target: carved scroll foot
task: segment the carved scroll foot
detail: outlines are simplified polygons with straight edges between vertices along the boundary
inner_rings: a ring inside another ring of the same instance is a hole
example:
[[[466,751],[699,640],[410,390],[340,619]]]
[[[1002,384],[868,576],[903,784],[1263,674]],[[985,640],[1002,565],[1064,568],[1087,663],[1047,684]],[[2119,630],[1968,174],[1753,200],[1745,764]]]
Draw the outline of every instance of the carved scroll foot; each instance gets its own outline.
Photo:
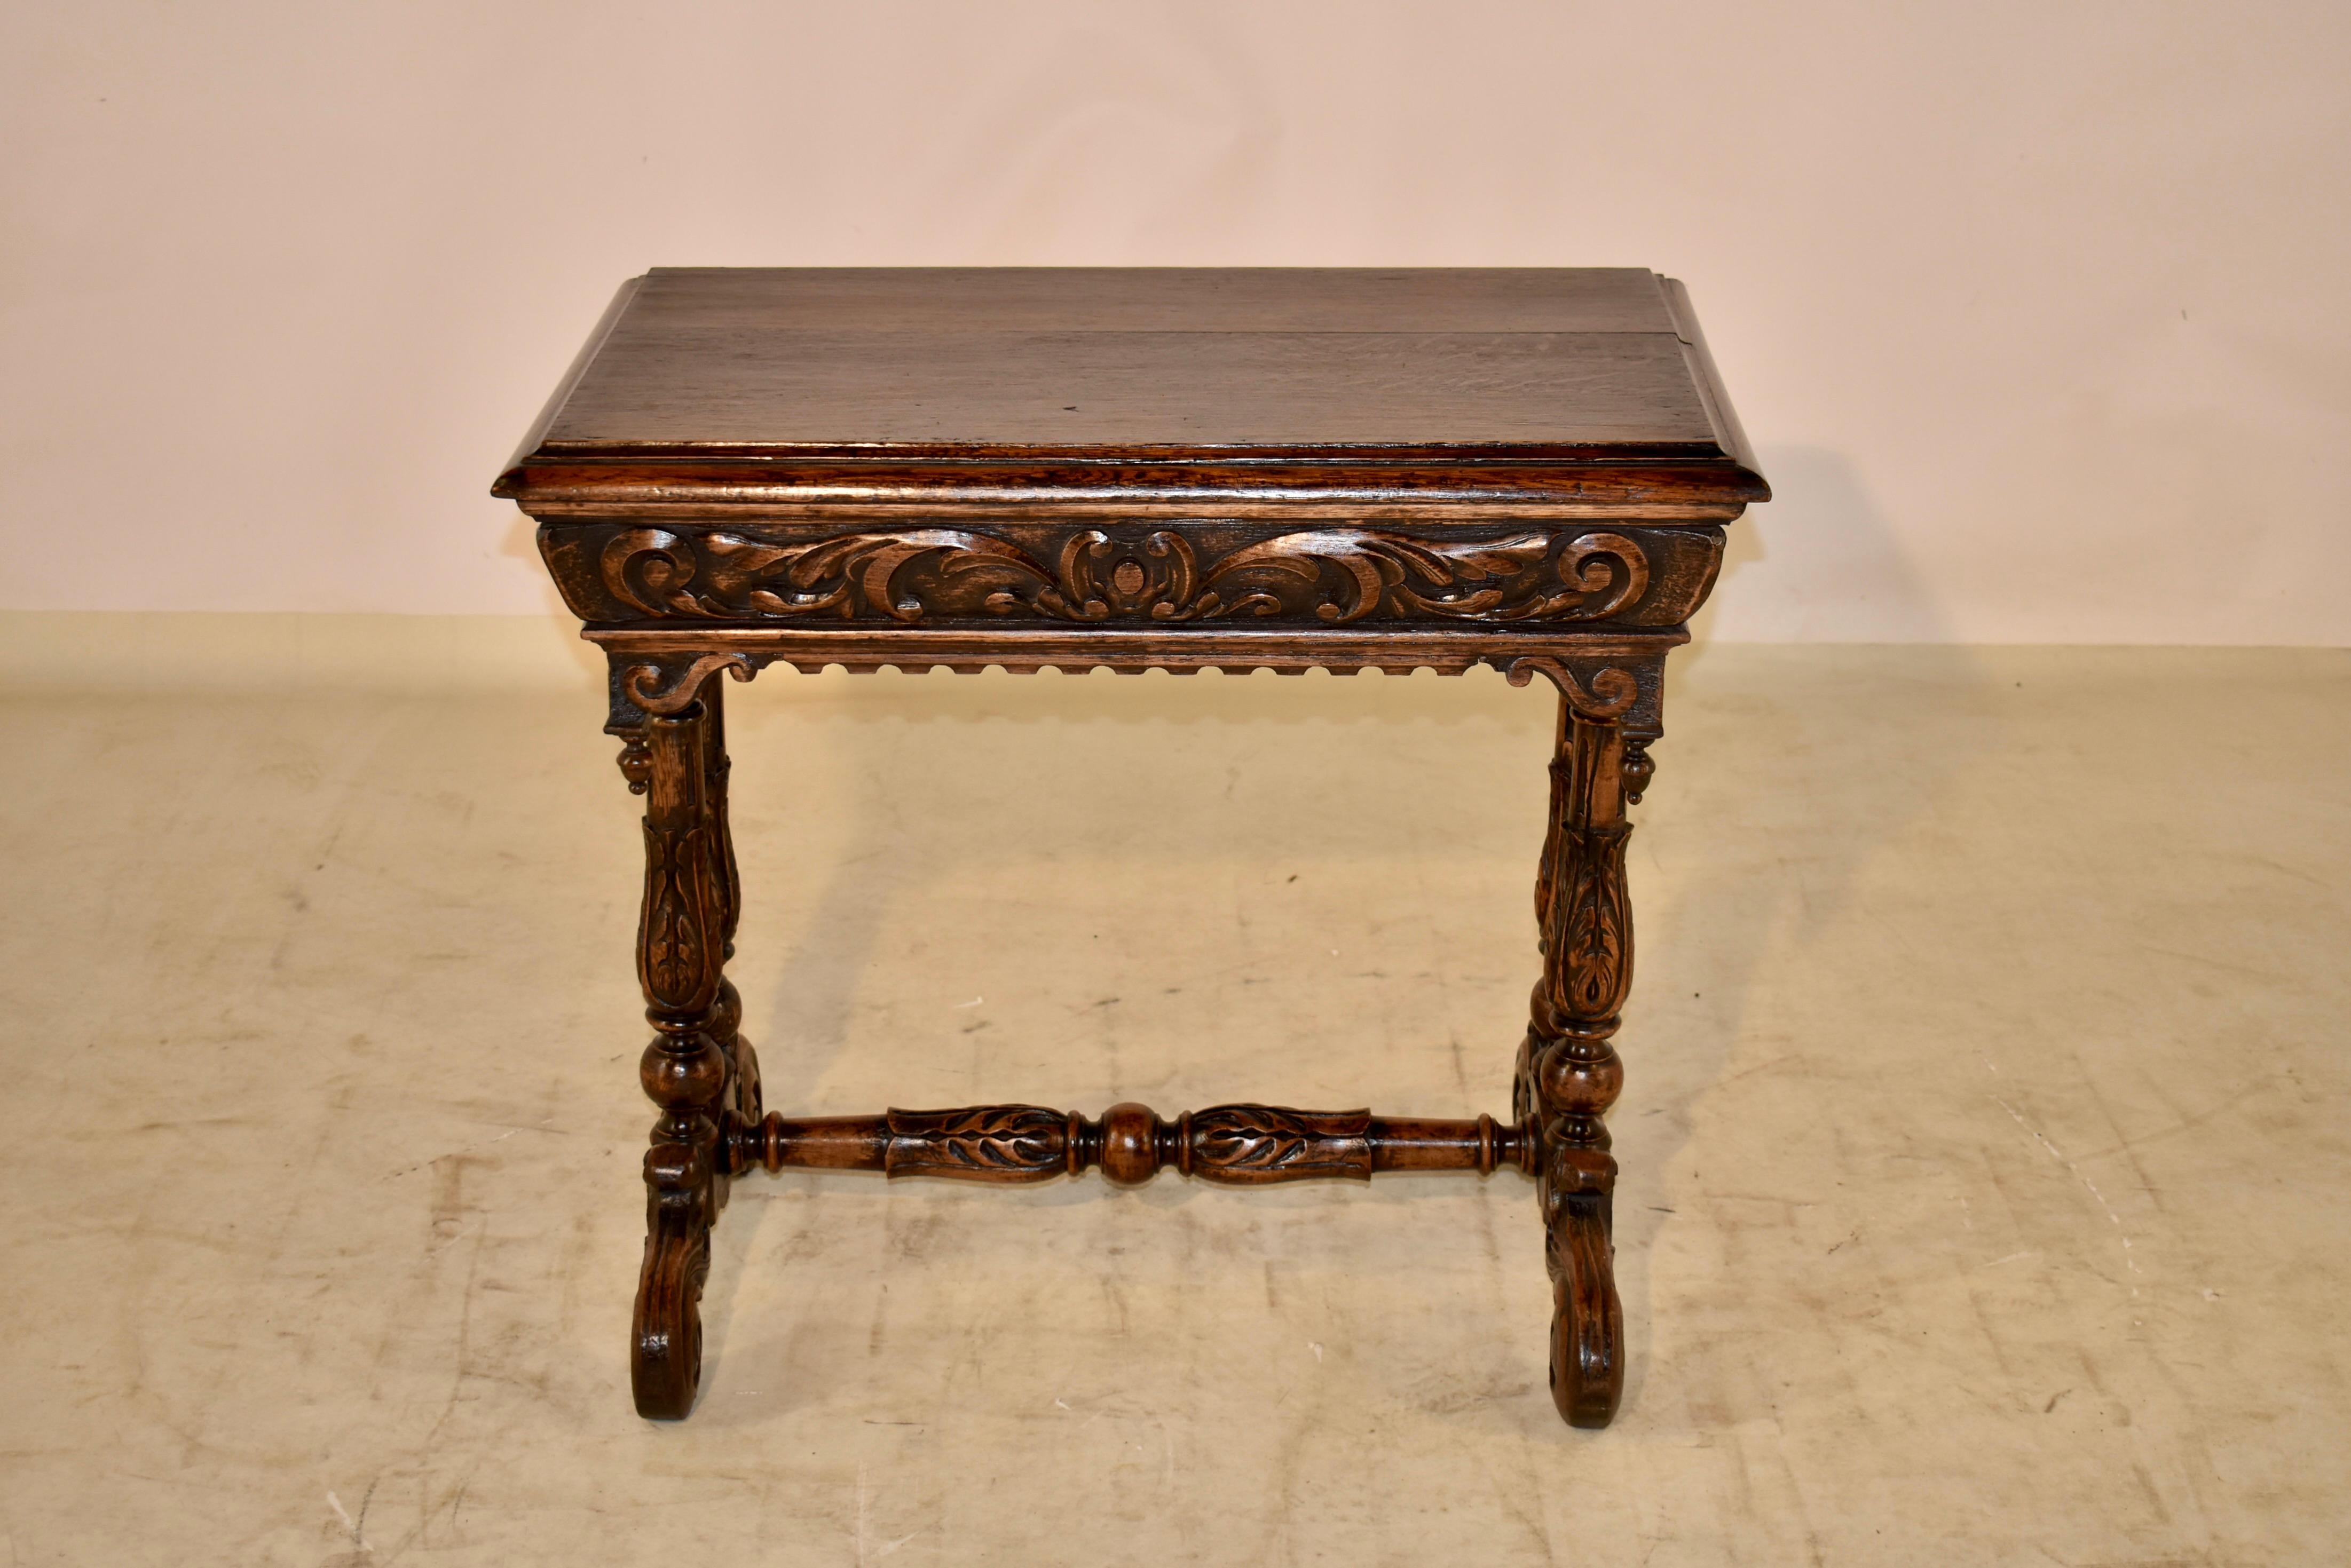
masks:
[[[1554,1403],[1563,1418],[1579,1428],[1597,1428],[1609,1425],[1620,1403],[1624,1378],[1622,1308],[1614,1278],[1610,1206],[1615,1167],[1612,1158],[1594,1150],[1568,1148],[1554,1152],[1547,1176],[1549,1219],[1548,1262],[1554,1293],[1550,1359],[1550,1384]]]
[[[689,1145],[668,1144],[648,1150],[644,1168],[648,1191],[648,1228],[632,1323],[632,1378],[635,1407],[641,1417],[678,1420],[691,1412],[701,1372],[700,1300],[709,1264],[709,1174],[698,1151]]]

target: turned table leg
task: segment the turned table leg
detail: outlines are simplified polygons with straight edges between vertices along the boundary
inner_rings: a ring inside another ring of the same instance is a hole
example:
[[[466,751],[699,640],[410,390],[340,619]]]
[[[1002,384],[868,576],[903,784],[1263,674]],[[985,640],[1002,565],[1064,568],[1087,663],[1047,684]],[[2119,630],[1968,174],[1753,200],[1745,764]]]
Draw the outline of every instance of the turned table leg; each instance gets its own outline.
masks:
[[[1535,891],[1543,975],[1532,992],[1531,1026],[1519,1055],[1515,1113],[1529,1119],[1540,1145],[1535,1166],[1554,1293],[1550,1377],[1554,1403],[1574,1427],[1603,1428],[1615,1414],[1623,1385],[1622,1312],[1613,1275],[1612,1197],[1617,1168],[1603,1116],[1621,1093],[1623,1068],[1612,1044],[1632,974],[1633,937],[1625,876],[1626,804],[1646,782],[1651,768],[1641,742],[1628,738],[1616,711],[1626,704],[1583,691],[1564,670],[1545,670],[1561,685],[1562,703],[1552,774],[1551,810]]]
[[[1576,1427],[1604,1427],[1615,1413],[1623,1386],[1622,1314],[1613,1276],[1612,1197],[1616,1170],[1604,1118],[1623,1086],[1613,1040],[1631,978],[1633,945],[1625,878],[1626,811],[1652,774],[1645,746],[1656,734],[1653,663],[1640,673],[1601,661],[1527,653],[1499,662],[1517,685],[1541,672],[1562,692],[1550,810],[1535,892],[1542,968],[1519,1060],[1511,1122],[1390,1117],[1232,1104],[1163,1120],[1141,1106],[1117,1106],[1101,1120],[1021,1104],[799,1119],[762,1115],[756,1055],[739,1033],[741,1001],[724,975],[741,903],[728,816],[720,670],[747,677],[751,664],[733,655],[701,655],[677,668],[615,659],[613,731],[626,740],[620,763],[634,792],[645,794],[646,877],[637,964],[655,1035],[641,1060],[641,1082],[660,1110],[645,1160],[649,1228],[633,1321],[632,1386],[641,1415],[674,1419],[691,1411],[700,1376],[700,1296],[709,1264],[709,1233],[733,1178],[756,1167],[857,1169],[990,1182],[1044,1180],[1096,1168],[1119,1184],[1144,1181],[1161,1168],[1230,1184],[1366,1178],[1378,1171],[1521,1169],[1536,1177],[1555,1293],[1550,1376],[1556,1407]]]
[[[756,1068],[736,1033],[741,1004],[722,973],[737,909],[725,806],[726,763],[715,683],[673,715],[650,714],[622,752],[622,769],[648,796],[644,819],[646,875],[636,963],[655,1034],[641,1060],[641,1083],[661,1110],[645,1159],[649,1224],[632,1324],[632,1386],[638,1412],[653,1417],[681,1418],[692,1408],[701,1368],[699,1300],[707,1269],[709,1230],[726,1192],[720,1134],[726,1113],[757,1102]]]

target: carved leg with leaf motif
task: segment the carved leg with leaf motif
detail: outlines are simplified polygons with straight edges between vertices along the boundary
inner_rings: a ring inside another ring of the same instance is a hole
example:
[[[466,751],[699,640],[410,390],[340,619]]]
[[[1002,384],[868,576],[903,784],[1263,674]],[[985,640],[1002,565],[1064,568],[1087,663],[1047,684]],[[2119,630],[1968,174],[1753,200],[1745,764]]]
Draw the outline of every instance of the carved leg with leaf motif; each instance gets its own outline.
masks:
[[[1586,692],[1564,669],[1543,669],[1561,688],[1562,704],[1552,774],[1552,805],[1535,896],[1544,971],[1532,994],[1531,1028],[1519,1054],[1514,1111],[1528,1121],[1539,1146],[1534,1162],[1554,1293],[1550,1377],[1555,1405],[1568,1422],[1581,1428],[1605,1427],[1616,1411],[1623,1386],[1622,1312],[1613,1276],[1613,1191],[1617,1169],[1603,1117],[1620,1094],[1624,1073],[1612,1043],[1632,975],[1633,939],[1625,877],[1626,805],[1650,776],[1645,743],[1629,739],[1620,720],[1631,693],[1596,680]]]
[[[637,1410],[643,1416],[676,1419],[690,1412],[698,1383],[701,1357],[699,1302],[709,1258],[709,1230],[726,1194],[721,1123],[741,1093],[735,1026],[741,1008],[722,971],[735,918],[734,878],[724,804],[726,772],[714,690],[671,715],[649,715],[623,750],[622,772],[645,791],[646,879],[638,945],[638,971],[656,1034],[641,1059],[641,1082],[661,1111],[643,1165],[648,1192],[648,1231],[632,1326],[632,1384]]]
[[[741,882],[731,831],[729,793],[731,761],[726,751],[724,681],[713,678],[705,684],[700,700],[705,711],[706,799],[717,842],[714,860],[724,913],[722,959],[727,961],[735,957],[735,938],[742,909]],[[746,1123],[758,1121],[763,1110],[758,1059],[750,1043],[740,1035],[741,1000],[733,981],[722,978],[710,1033],[728,1057],[731,1085],[725,1107]],[[723,1205],[725,1187],[722,1161],[720,1197]]]

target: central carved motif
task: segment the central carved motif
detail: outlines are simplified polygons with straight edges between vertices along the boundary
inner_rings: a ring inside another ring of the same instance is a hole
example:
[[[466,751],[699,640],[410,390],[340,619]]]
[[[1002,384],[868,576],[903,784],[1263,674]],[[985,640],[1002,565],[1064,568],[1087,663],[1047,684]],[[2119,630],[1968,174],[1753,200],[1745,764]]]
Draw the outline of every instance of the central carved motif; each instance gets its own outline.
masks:
[[[1605,619],[1638,601],[1648,587],[1650,566],[1637,543],[1619,533],[1527,532],[1496,539],[1432,539],[1362,530],[1307,530],[1260,538],[1206,557],[1184,534],[1164,529],[1127,540],[1091,527],[1070,533],[1050,564],[1004,538],[964,529],[906,529],[791,541],[720,530],[690,533],[644,525],[615,531],[603,545],[596,565],[606,592],[643,616],[733,619],[879,618],[907,625],[935,618],[1028,617],[1079,624],[1131,621],[1176,623],[1260,617],[1343,624],[1372,618],[1506,621]]]

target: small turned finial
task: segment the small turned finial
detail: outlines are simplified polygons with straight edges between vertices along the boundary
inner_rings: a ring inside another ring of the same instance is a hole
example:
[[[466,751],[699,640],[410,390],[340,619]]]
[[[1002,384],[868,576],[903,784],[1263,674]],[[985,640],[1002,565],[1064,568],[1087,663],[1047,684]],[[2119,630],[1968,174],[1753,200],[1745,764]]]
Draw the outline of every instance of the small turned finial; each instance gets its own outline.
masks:
[[[617,762],[632,794],[644,794],[648,791],[653,764],[647,742],[642,733],[628,735]]]
[[[1656,773],[1656,764],[1646,753],[1649,742],[1644,738],[1628,737],[1625,744],[1622,765],[1625,795],[1627,804],[1639,804]]]

